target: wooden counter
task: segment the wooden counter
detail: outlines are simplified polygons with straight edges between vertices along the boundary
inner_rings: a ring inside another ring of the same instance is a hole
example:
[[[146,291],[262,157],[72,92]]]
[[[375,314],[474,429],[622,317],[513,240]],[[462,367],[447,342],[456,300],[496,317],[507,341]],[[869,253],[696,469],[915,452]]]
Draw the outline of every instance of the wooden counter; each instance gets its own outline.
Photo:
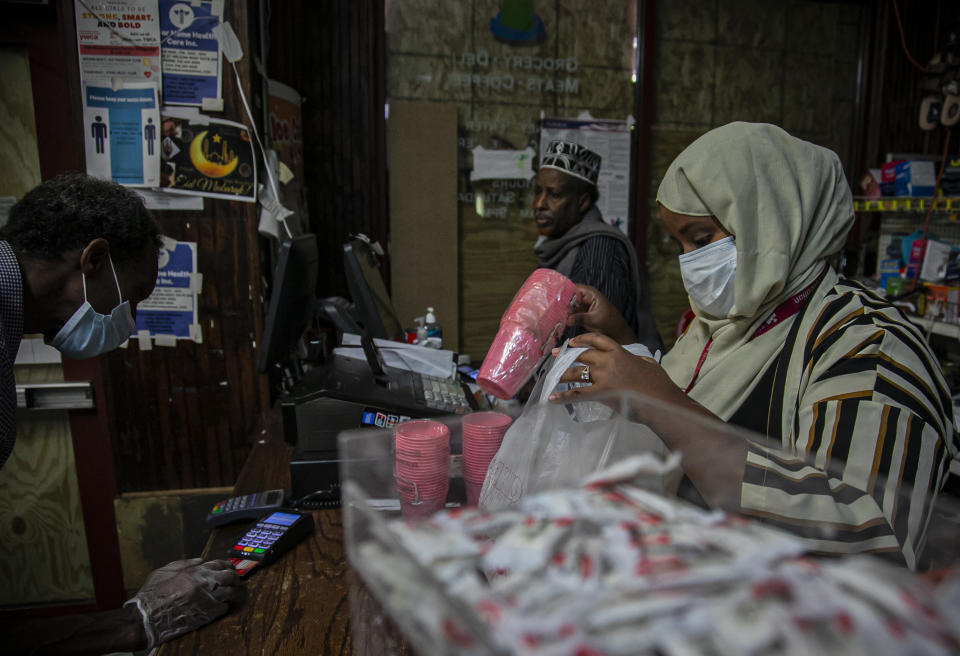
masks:
[[[313,534],[271,565],[255,570],[247,578],[247,598],[244,603],[213,623],[161,646],[159,656],[230,654],[234,656],[255,655],[353,654],[349,627],[348,580],[340,509],[313,511],[316,527]],[[281,487],[289,491],[289,455],[292,448],[282,442],[279,429],[261,443],[256,444],[238,478],[234,495]],[[207,558],[225,558],[231,545],[250,527],[249,523],[244,522],[214,530],[202,554]]]

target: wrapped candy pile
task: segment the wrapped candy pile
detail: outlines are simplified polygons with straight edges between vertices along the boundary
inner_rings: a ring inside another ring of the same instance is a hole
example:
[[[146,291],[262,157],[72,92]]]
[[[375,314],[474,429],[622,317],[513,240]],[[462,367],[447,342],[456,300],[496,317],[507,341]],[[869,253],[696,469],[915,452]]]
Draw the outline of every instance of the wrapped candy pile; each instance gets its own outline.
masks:
[[[960,651],[960,577],[954,576],[936,586],[928,579],[868,556],[821,560],[805,555],[803,544],[792,536],[719,511],[709,512],[624,483],[610,483],[589,488],[546,492],[525,498],[514,508],[487,514],[474,509],[444,511],[416,524],[397,520],[379,522],[373,538],[359,544],[351,555],[355,565],[400,626],[425,633],[447,653],[487,653],[585,656],[633,654],[683,655],[716,654],[948,654]]]

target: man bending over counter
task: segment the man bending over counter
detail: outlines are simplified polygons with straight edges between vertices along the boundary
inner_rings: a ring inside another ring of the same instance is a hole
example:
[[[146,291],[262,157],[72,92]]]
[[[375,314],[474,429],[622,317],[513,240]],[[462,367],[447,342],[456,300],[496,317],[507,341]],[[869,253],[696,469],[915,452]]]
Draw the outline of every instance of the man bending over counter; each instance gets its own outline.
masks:
[[[157,224],[136,194],[118,185],[79,174],[58,176],[32,189],[11,209],[8,224],[0,230],[0,468],[6,461],[15,445],[16,394],[14,364],[23,333],[41,333],[46,342],[73,359],[91,358],[119,347],[134,332],[136,306],[153,291],[157,274],[159,241]],[[202,562],[200,558],[173,562],[151,573],[142,588],[120,609],[62,617],[0,619],[0,639],[5,653],[55,654],[100,653],[148,649],[205,624],[228,611],[228,602],[238,600],[244,590],[230,562],[223,560]]]

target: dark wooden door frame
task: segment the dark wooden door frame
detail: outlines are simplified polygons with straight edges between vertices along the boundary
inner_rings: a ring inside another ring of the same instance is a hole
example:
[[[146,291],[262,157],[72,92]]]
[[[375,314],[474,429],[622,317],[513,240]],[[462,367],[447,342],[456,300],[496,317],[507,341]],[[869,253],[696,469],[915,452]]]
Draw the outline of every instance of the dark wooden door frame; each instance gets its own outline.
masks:
[[[28,53],[33,94],[41,177],[45,180],[63,172],[84,170],[83,138],[80,129],[82,115],[73,0],[59,0],[47,6],[22,7],[6,4],[3,9],[9,13],[0,30],[0,44],[25,46]],[[66,381],[89,381],[93,387],[96,410],[70,411],[69,415],[80,497],[95,594],[94,603],[51,604],[43,608],[44,613],[75,612],[119,607],[125,599],[114,505],[116,486],[112,452],[106,412],[101,358],[80,361],[64,358],[62,368]]]
[[[633,241],[641,271],[645,270],[647,258],[647,234],[651,219],[649,191],[650,191],[652,128],[654,121],[654,75],[656,36],[656,0],[635,0],[637,44],[634,63],[637,78],[634,84],[634,112],[636,121],[634,129],[635,134],[631,142],[634,175],[629,184],[634,221]]]

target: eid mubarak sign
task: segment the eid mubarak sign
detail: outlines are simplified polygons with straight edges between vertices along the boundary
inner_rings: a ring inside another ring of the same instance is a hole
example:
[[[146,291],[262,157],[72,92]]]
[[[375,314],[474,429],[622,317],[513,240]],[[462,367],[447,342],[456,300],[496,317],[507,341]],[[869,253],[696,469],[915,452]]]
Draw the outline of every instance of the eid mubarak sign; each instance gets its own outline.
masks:
[[[239,123],[209,118],[201,115],[194,119],[168,115],[161,115],[162,126],[160,187],[170,192],[224,198],[255,203],[257,178],[250,133],[245,126]]]

